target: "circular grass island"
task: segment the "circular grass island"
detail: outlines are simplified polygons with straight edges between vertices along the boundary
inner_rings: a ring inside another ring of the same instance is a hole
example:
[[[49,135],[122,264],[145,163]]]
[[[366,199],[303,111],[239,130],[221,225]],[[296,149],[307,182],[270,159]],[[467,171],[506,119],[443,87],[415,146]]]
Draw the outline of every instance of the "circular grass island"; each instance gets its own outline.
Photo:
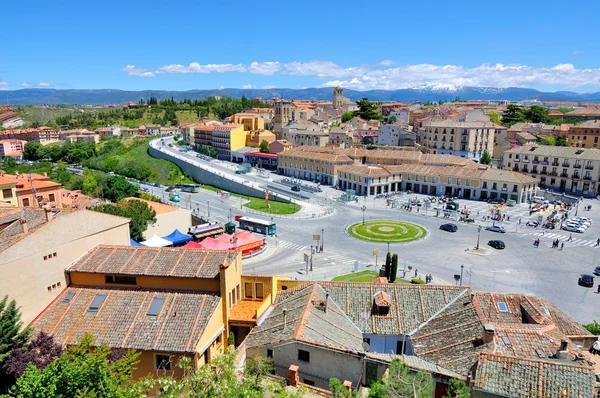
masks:
[[[387,220],[372,220],[364,223],[360,222],[350,225],[347,229],[348,234],[353,237],[362,240],[371,242],[394,243],[404,243],[414,241],[422,238],[426,236],[427,230],[420,225],[408,222]]]

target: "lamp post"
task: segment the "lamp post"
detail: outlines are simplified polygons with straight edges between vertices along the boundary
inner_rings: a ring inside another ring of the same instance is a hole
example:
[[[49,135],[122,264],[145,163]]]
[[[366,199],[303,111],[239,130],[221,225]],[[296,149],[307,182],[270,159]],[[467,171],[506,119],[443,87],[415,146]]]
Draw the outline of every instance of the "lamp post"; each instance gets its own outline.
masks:
[[[387,253],[391,252],[390,251],[390,242],[387,242]]]
[[[367,209],[365,205],[364,204],[361,208],[361,209],[363,213],[363,219],[362,223],[364,226],[365,222],[365,213],[366,209]]]
[[[481,233],[482,226],[480,226],[482,225],[478,226],[478,235],[476,249],[477,250],[479,249],[480,235],[480,231]]]
[[[462,286],[463,275],[464,265],[461,265],[460,283],[460,286]]]
[[[323,251],[324,241],[324,230],[322,227],[321,234],[321,246],[320,250],[322,254]]]
[[[208,209],[208,217],[210,217],[210,203],[211,202],[207,201]]]

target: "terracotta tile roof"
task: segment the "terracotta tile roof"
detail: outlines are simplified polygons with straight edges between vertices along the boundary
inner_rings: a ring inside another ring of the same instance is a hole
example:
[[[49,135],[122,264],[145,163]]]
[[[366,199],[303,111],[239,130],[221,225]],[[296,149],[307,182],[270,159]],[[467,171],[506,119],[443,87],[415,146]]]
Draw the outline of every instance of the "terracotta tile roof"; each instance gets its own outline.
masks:
[[[553,146],[541,145],[537,146],[533,145],[528,145],[510,149],[504,153],[521,154],[535,156],[552,156],[572,159],[589,160],[600,160],[600,150],[593,148],[583,148],[569,147]]]
[[[298,289],[290,290],[291,294],[278,295],[272,311],[262,324],[253,329],[246,339],[246,343],[248,348],[294,340],[300,341],[349,352],[363,352],[363,340],[361,331],[348,317],[335,300],[329,298],[325,312],[326,293],[324,288],[318,284],[310,284]],[[282,314],[285,309],[285,318]]]
[[[67,268],[67,272],[104,273],[112,274],[129,275],[163,276],[213,279],[217,277],[221,266],[227,266],[233,262],[240,253],[235,251],[170,248],[157,248],[102,245],[98,245],[85,254]]]
[[[493,354],[482,354],[479,363],[474,380],[474,389],[501,396],[520,398],[542,397],[547,398],[577,398],[592,397],[595,374],[591,367],[575,363],[571,365],[553,361],[525,359]]]
[[[73,286],[68,288],[45,310],[31,323],[34,329],[53,335],[56,342],[63,345],[73,344],[86,334],[94,336],[97,345],[105,344],[113,348],[121,348],[151,351],[160,351],[178,353],[194,353],[201,337],[209,321],[219,304],[220,300],[219,296],[192,292],[176,292],[153,290],[83,287]],[[157,316],[147,316],[151,302],[157,297],[163,298],[164,302]],[[97,294],[106,294],[106,299],[96,313],[87,311]],[[65,297],[74,294],[69,302],[65,302]]]
[[[137,200],[146,203],[151,209],[155,211],[157,215],[165,214],[173,212],[177,210],[178,210],[178,208],[170,205],[138,198],[133,197],[125,198],[125,200],[129,201],[130,200]]]
[[[365,354],[367,358],[375,359],[383,362],[390,363],[395,359],[399,359],[406,364],[412,369],[417,370],[423,370],[428,372],[447,376],[452,378],[466,380],[466,376],[452,371],[413,355],[397,355],[393,353],[383,353],[369,352]]]

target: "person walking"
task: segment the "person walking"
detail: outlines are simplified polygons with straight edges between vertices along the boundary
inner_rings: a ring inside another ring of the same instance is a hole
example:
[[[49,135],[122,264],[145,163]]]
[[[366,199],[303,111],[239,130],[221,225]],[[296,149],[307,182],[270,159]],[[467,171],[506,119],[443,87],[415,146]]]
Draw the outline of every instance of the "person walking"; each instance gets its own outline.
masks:
[[[564,246],[564,242],[560,244],[562,245],[561,246],[560,250],[563,250]]]
[[[597,240],[596,245],[597,247],[600,246],[600,238],[598,239]]]
[[[568,241],[572,241],[572,234],[570,234],[568,240]]]
[[[600,285],[599,283],[597,290],[597,294],[600,294]]]

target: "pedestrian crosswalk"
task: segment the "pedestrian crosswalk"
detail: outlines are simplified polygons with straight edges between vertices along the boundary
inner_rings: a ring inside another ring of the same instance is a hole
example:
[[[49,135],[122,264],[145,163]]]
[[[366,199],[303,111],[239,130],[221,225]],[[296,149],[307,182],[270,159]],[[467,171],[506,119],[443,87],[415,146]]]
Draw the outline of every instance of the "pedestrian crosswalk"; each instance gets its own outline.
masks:
[[[540,238],[549,239],[553,241],[558,239],[560,242],[565,244],[565,246],[578,247],[587,247],[600,248],[597,244],[597,239],[584,239],[576,237],[575,235],[571,236],[571,240],[569,240],[569,236],[556,233],[534,232],[536,233],[530,233],[524,234],[534,236]],[[551,241],[547,246],[552,247]]]
[[[279,240],[278,245],[280,248],[284,248],[292,250],[299,251],[306,250],[307,246],[281,240]]]
[[[333,265],[345,265],[354,264],[355,259],[346,256],[341,254],[332,254],[330,255],[326,253],[316,253],[313,261],[317,261],[320,263],[325,263]],[[310,247],[303,245],[281,240],[279,240],[279,247],[284,248],[289,250],[300,251],[304,251],[309,254]]]
[[[342,264],[353,264],[355,260],[351,258],[347,257],[343,255],[326,255],[319,260],[329,263],[333,265]]]

